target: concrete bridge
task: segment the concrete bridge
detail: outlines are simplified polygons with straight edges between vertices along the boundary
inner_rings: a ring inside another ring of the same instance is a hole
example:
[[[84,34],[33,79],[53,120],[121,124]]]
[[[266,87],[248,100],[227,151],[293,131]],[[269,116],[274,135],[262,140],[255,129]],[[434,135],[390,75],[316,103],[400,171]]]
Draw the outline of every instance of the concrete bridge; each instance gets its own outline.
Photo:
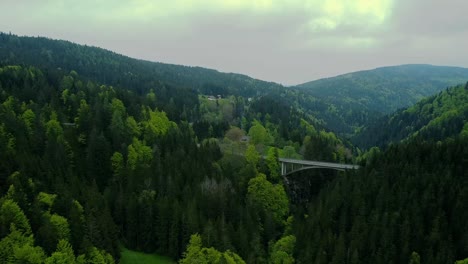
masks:
[[[282,158],[277,159],[281,164],[281,176],[285,176],[292,173],[304,170],[315,169],[332,169],[340,171],[355,169],[359,169],[361,167],[358,165],[344,164],[327,162],[315,161],[301,160]]]

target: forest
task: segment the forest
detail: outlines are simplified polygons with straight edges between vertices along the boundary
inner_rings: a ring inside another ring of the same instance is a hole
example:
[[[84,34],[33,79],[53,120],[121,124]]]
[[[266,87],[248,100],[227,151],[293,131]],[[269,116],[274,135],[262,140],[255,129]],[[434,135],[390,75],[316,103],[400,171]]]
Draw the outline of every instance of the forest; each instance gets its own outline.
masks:
[[[349,123],[352,118],[335,109],[322,98],[305,94],[300,87],[289,88],[239,75],[224,74],[210,70],[137,61],[102,49],[42,38],[29,38],[0,34],[0,255],[0,263],[119,263],[123,248],[146,253],[157,253],[183,263],[466,263],[468,256],[468,166],[467,83],[448,88],[409,107],[378,119],[376,128],[362,119],[361,128],[352,139],[331,126],[334,115]],[[322,169],[303,171],[286,180],[281,175],[278,157],[360,164],[360,170],[339,172]],[[305,182],[305,197],[298,198],[290,182]]]
[[[437,141],[442,140],[448,137],[454,137],[462,131],[467,131],[466,120],[468,120],[468,106],[466,103],[468,100],[468,81],[466,84],[448,88],[435,95],[425,98],[414,105],[405,109],[399,110],[392,114],[382,117],[373,124],[368,126],[355,136],[352,140],[356,145],[366,148],[374,146],[383,147],[391,143],[395,143],[412,138],[419,137],[425,140],[432,140]]]

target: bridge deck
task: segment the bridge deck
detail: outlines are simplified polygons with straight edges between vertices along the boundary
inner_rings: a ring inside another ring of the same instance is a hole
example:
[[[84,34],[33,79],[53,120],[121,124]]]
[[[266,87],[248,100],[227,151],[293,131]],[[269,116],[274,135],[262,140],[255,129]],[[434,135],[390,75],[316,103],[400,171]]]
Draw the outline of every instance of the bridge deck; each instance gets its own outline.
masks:
[[[327,162],[315,161],[301,160],[282,158],[277,159],[282,163],[299,164],[304,166],[317,167],[329,168],[344,169],[359,169],[360,167],[359,165],[345,164]]]

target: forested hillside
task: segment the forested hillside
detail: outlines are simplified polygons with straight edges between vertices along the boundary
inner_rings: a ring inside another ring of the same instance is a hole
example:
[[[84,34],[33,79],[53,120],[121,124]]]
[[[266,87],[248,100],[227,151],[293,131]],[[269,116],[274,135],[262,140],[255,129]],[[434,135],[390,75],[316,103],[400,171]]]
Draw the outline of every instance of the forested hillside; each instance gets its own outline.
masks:
[[[55,40],[39,37],[19,37],[15,35],[0,33],[0,63],[4,65],[29,65],[39,67],[48,71],[68,73],[73,70],[79,73],[83,78],[118,87],[132,90],[139,94],[145,94],[153,90],[157,95],[157,107],[166,112],[173,121],[184,120],[191,122],[199,122],[201,127],[205,126],[206,120],[198,116],[198,94],[226,97],[233,96],[235,111],[233,119],[238,118],[234,124],[240,126],[240,118],[243,114],[243,108],[248,98],[260,98],[268,94],[276,101],[282,101],[283,109],[277,109],[282,111],[294,107],[306,115],[312,116],[326,127],[326,120],[333,120],[335,116],[325,113],[327,106],[311,96],[307,96],[298,89],[286,88],[278,84],[257,80],[243,75],[227,73],[221,73],[217,71],[198,67],[191,67],[151,62],[133,59],[99,48],[79,45],[66,41]],[[218,122],[215,126],[223,125]]]
[[[176,99],[178,90],[171,91],[179,87],[192,89],[200,93],[225,96],[230,95],[240,95],[246,97],[251,97],[266,93],[273,89],[280,89],[281,85],[275,83],[257,80],[244,75],[229,73],[223,73],[210,69],[145,61],[131,58],[100,48],[80,45],[66,41],[56,40],[40,37],[20,37],[15,35],[0,33],[0,61],[4,64],[22,64],[51,69],[61,68],[67,72],[74,70],[78,72],[83,76],[109,85],[118,86],[146,92],[152,89],[163,92],[159,95],[164,97],[165,93],[169,93],[167,100],[171,97]]]
[[[433,95],[449,86],[468,82],[468,68],[446,67],[427,65],[403,65],[401,66],[385,67],[372,70],[350,73],[331,78],[323,79],[302,84],[297,86],[304,89],[310,94],[322,100],[337,112],[343,124],[339,127],[331,125],[330,127],[334,132],[342,131],[350,133],[355,129],[371,124],[377,118],[385,114],[389,114],[397,109],[410,106],[425,97]]]
[[[468,118],[468,83],[446,89],[433,96],[424,99],[409,108],[403,109],[380,119],[366,128],[352,140],[357,145],[364,148],[369,148],[375,146],[384,147],[391,143],[396,143],[408,138],[419,138],[425,140],[432,140],[436,141],[455,136],[461,133],[468,133],[468,126],[466,125]]]
[[[158,63],[134,59],[99,48],[79,45],[66,41],[55,40],[39,37],[19,37],[15,35],[0,33],[0,62],[4,65],[30,65],[53,71],[60,70],[67,73],[73,70],[85,78],[109,85],[133,90],[140,94],[145,94],[152,90],[158,94],[158,107],[166,112],[171,119],[176,120],[199,121],[197,94],[201,94],[226,97],[232,96],[246,99],[267,96],[279,101],[286,108],[294,108],[315,120],[314,122],[342,136],[350,137],[382,116],[403,107],[409,106],[424,97],[432,95],[447,87],[466,82],[468,78],[468,69],[453,67],[442,67],[426,65],[408,65],[384,68],[347,74],[331,78],[319,80],[292,87],[284,87],[278,84],[257,80],[244,75],[225,73],[203,68]]]
[[[340,177],[322,190],[315,200],[310,203],[304,215],[295,216],[295,233],[297,237],[297,263],[449,263],[468,257],[468,226],[466,222],[468,215],[468,136],[445,140],[440,143],[415,141],[405,144],[394,145],[383,153],[374,151],[368,154],[362,170]]]
[[[305,134],[299,131],[301,118],[320,130],[331,131],[327,128],[341,122],[336,114],[329,111],[327,105],[314,97],[305,95],[300,89],[283,87],[277,84],[257,80],[243,75],[222,73],[198,67],[190,67],[151,62],[133,59],[99,48],[79,45],[66,41],[55,40],[39,37],[19,37],[15,35],[0,33],[0,65],[23,65],[39,67],[50,74],[67,74],[72,71],[77,72],[83,80],[89,80],[133,91],[139,95],[151,94],[152,102],[146,101],[150,107],[156,107],[166,113],[171,120],[178,121],[183,120],[194,124],[194,129],[200,139],[212,137],[222,137],[231,124],[248,132],[253,121],[257,119],[269,126],[269,132],[281,148],[293,142],[285,142],[289,140],[302,145]],[[198,97],[201,95],[220,97],[227,100],[216,100],[216,106]],[[225,102],[221,106],[218,102]]]
[[[156,97],[152,91],[142,96],[132,91],[99,84],[82,78],[75,72],[65,74],[61,71],[43,71],[33,67],[5,66],[0,69],[0,136],[1,148],[0,186],[1,226],[2,260],[39,263],[43,260],[66,257],[70,262],[95,263],[97,258],[108,263],[119,258],[119,242],[129,248],[146,252],[157,252],[178,259],[182,257],[190,236],[194,235],[190,247],[206,248],[215,258],[238,259],[242,258],[249,263],[293,257],[294,239],[286,228],[290,205],[278,173],[277,159],[279,152],[294,155],[302,146],[297,142],[283,150],[269,147],[267,160],[263,161],[257,151],[276,144],[275,124],[271,122],[282,118],[260,113],[250,126],[251,143],[246,151],[246,157],[221,153],[216,139],[198,140],[191,126],[185,121],[175,123],[168,118],[165,113],[154,108]],[[346,160],[342,143],[333,134],[318,130],[303,119],[296,118],[300,125],[295,129],[299,136],[304,134],[304,156],[322,155],[325,160]],[[331,148],[318,152],[311,147],[318,142],[310,139],[318,139]],[[287,248],[269,248],[270,243],[287,243]]]

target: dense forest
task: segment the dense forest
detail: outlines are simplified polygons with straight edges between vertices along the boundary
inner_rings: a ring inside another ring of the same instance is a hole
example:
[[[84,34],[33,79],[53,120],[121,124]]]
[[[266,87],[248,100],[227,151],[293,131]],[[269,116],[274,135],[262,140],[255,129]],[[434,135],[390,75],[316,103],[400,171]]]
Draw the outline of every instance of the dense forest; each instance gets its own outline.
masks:
[[[312,95],[321,99],[336,110],[339,116],[345,116],[342,126],[330,127],[335,131],[348,129],[344,132],[351,133],[363,127],[373,123],[375,119],[404,107],[408,107],[425,97],[432,95],[448,87],[464,83],[468,78],[468,69],[456,67],[446,67],[427,65],[404,65],[400,66],[384,67],[371,70],[363,71],[346,74],[331,78],[322,79],[302,84],[297,86]]]
[[[427,140],[440,140],[458,135],[462,130],[468,133],[468,126],[465,124],[468,119],[468,83],[446,89],[433,96],[424,99],[409,108],[399,110],[393,114],[383,117],[367,127],[353,138],[353,142],[357,145],[366,148],[374,146],[384,147],[391,143],[397,143],[405,139],[418,137]]]
[[[389,122],[411,128],[392,140],[381,138],[366,151],[359,150],[349,141],[336,134],[324,117],[333,112],[315,115],[328,104],[312,96],[303,96],[302,88],[287,88],[237,75],[237,84],[230,83],[228,75],[205,69],[149,63],[131,59],[101,49],[81,46],[67,42],[2,34],[0,50],[0,254],[0,263],[118,263],[123,248],[168,256],[180,263],[453,263],[468,257],[468,141],[466,107],[468,98],[465,85],[448,89],[394,114]],[[282,178],[278,157],[360,164],[360,170],[341,172],[322,169],[307,170]],[[383,150],[373,146],[385,146],[390,142],[394,142]]]
[[[66,41],[62,41],[39,37],[21,37],[0,32],[0,62],[5,65],[26,65],[54,71],[60,69],[67,73],[73,70],[79,73],[83,78],[113,86],[132,90],[142,94],[152,90],[158,94],[159,109],[165,111],[172,120],[198,120],[197,111],[189,111],[196,107],[198,94],[228,97],[256,98],[267,95],[282,104],[286,108],[293,108],[308,116],[335,133],[349,138],[384,114],[388,114],[402,107],[408,107],[424,97],[439,92],[447,87],[466,82],[468,75],[468,69],[453,67],[445,67],[425,65],[408,65],[379,68],[315,81],[292,87],[285,87],[275,83],[257,80],[244,75],[219,72],[215,70],[152,62],[134,59],[99,48],[79,45]]]

